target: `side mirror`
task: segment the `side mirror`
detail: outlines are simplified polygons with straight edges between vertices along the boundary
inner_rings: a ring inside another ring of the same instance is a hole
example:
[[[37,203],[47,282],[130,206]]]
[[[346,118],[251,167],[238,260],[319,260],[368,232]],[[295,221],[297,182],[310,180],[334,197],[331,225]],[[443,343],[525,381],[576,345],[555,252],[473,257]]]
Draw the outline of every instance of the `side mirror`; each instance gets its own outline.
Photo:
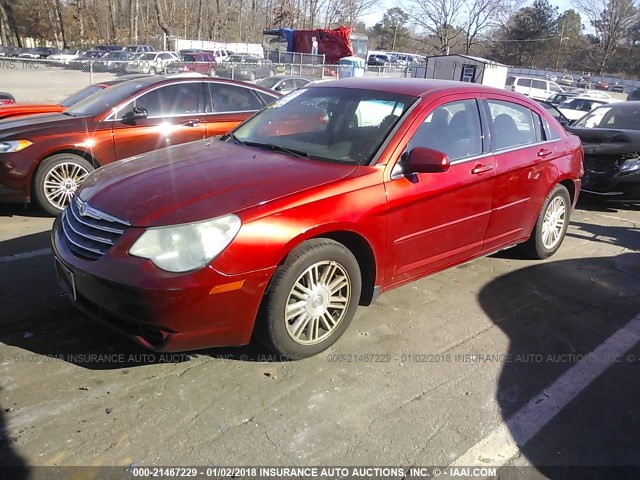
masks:
[[[416,147],[409,152],[407,162],[408,171],[412,173],[439,173],[449,171],[450,163],[448,156],[444,153],[427,147]]]
[[[147,110],[143,107],[137,106],[130,111],[124,114],[122,120],[129,122],[141,119],[147,118],[148,114]]]

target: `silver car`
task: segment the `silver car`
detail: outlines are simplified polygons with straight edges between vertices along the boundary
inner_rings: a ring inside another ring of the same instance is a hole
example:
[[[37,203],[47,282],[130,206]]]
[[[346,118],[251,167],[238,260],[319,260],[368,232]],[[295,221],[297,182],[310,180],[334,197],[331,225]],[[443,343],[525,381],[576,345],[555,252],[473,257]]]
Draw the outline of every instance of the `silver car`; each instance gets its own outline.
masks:
[[[286,94],[304,86],[313,81],[312,80],[299,77],[277,75],[275,76],[268,77],[258,80],[256,83],[257,85],[277,91],[283,94]]]

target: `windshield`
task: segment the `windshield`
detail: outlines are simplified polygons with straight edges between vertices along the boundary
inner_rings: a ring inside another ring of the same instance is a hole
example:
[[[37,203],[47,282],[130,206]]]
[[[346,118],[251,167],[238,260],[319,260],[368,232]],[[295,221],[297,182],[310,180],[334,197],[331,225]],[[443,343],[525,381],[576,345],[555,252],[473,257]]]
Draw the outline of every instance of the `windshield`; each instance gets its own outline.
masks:
[[[576,122],[573,126],[587,128],[621,129],[630,130],[640,130],[640,105],[621,104],[614,106],[607,105],[596,108]]]
[[[108,88],[97,94],[91,95],[64,111],[65,114],[78,117],[99,115],[117,106],[136,92],[148,86],[149,82],[134,80],[130,80]]]
[[[73,94],[62,101],[60,105],[63,107],[68,107],[73,105],[93,94],[98,92],[104,89],[104,86],[96,85],[91,85]]]
[[[275,102],[241,125],[228,140],[241,142],[251,146],[263,147],[273,150],[290,150],[308,158],[354,164],[365,164],[370,162],[389,133],[417,98],[401,94],[335,87],[301,89]]]
[[[256,84],[265,88],[273,88],[281,79],[277,77],[266,77],[256,82]]]
[[[154,60],[156,56],[156,54],[154,53],[143,53],[145,54],[141,54],[138,58],[140,60]]]

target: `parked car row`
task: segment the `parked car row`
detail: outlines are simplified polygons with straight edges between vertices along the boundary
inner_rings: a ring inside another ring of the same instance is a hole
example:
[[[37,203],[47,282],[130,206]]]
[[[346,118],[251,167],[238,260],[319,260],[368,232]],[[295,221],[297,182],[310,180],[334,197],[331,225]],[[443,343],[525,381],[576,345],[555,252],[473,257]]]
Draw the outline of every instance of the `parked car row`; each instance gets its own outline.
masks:
[[[49,112],[50,114],[6,119],[0,122],[0,184],[4,187],[0,193],[0,199],[24,202],[37,201],[44,210],[52,214],[58,213],[65,207],[84,178],[95,168],[120,159],[152,150],[225,133],[243,120],[280,96],[278,92],[254,85],[200,76],[145,76],[130,80],[109,82],[93,86],[80,92],[63,105],[35,106],[29,113]]]

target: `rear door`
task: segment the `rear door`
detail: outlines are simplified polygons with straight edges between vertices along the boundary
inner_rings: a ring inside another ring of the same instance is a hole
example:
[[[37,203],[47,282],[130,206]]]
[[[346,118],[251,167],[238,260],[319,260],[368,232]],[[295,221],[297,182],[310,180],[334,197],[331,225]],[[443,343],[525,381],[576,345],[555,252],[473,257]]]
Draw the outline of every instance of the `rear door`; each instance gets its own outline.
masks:
[[[509,243],[528,237],[531,232],[544,200],[556,180],[557,176],[554,160],[564,154],[564,147],[558,144],[558,140],[547,139],[541,115],[528,107],[525,103],[509,97],[489,93],[483,103],[490,126],[491,144],[496,166],[495,189],[491,207],[492,211],[483,249],[489,251]]]
[[[545,100],[549,97],[551,93],[548,87],[548,82],[545,80],[532,79],[531,84],[530,97],[536,99]]]
[[[118,110],[113,120],[113,130],[116,160],[158,149],[205,138],[206,125],[202,119],[205,108],[205,98],[202,81],[197,80],[164,85],[144,93]],[[124,118],[125,114],[135,107],[141,107],[147,110],[147,118],[129,121]]]

